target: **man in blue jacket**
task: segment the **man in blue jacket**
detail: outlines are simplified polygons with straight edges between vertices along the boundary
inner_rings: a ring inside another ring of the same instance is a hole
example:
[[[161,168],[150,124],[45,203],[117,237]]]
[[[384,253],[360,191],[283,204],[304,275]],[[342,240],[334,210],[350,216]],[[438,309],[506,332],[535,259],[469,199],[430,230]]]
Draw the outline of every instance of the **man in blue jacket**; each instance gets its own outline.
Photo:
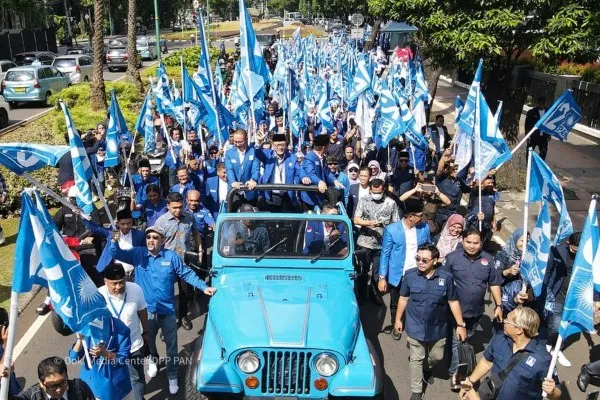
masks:
[[[216,167],[216,176],[210,177],[206,180],[205,195],[204,197],[205,201],[205,205],[211,213],[215,221],[218,215],[221,202],[226,201],[227,194],[231,188],[226,172],[225,163],[219,163]]]
[[[417,267],[415,259],[419,246],[430,242],[430,236],[429,225],[421,221],[423,217],[423,201],[416,199],[408,199],[405,203],[405,213],[402,219],[386,226],[384,230],[379,271],[378,289],[382,292],[389,290],[390,294],[390,313],[392,326],[394,325],[400,293],[401,280],[406,271]],[[400,332],[393,327],[391,331],[393,339],[399,340],[401,336]]]
[[[117,212],[117,218],[116,223],[119,233],[119,245],[124,249],[130,249],[133,247],[146,247],[145,235],[143,231],[132,228],[133,221],[131,212],[128,208]],[[96,265],[96,269],[101,273],[112,261],[112,256],[109,247],[112,234],[112,230],[99,225],[91,221],[84,220],[84,225],[95,235],[106,241],[103,251]],[[132,264],[122,263],[126,273],[131,281],[133,270]]]
[[[249,147],[247,133],[245,130],[239,129],[232,134],[235,147],[228,150],[225,155],[225,163],[228,180],[233,188],[237,189],[243,185],[247,185],[250,190],[243,193],[236,194],[233,201],[238,206],[245,202],[254,202],[256,198],[256,193],[252,191],[256,185],[259,179],[260,164],[253,147]]]
[[[285,134],[275,134],[272,139],[273,151],[257,151],[257,155],[264,164],[264,170],[262,175],[259,179],[259,184],[284,184],[291,185],[299,182],[299,168],[296,155],[290,153],[287,149],[287,142]],[[264,198],[264,209],[273,212],[291,212],[297,207],[298,203],[295,192],[291,191],[287,191],[274,190],[261,192],[261,197]]]
[[[335,190],[332,186],[343,187],[335,178],[325,163],[325,159],[329,141],[329,135],[317,135],[314,141],[314,149],[305,155],[300,172],[301,182],[306,185],[318,185],[319,193],[305,191],[301,193],[301,199],[304,210],[312,209],[316,206],[322,207],[324,200],[324,194],[328,191],[328,187]],[[329,198],[336,198],[336,193],[332,192],[331,196],[328,195]]]

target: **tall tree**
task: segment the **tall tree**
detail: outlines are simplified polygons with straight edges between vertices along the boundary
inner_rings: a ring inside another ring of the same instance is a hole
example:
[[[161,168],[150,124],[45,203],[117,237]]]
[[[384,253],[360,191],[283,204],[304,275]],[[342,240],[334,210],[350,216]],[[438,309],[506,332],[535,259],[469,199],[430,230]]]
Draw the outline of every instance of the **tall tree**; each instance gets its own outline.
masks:
[[[136,0],[128,0],[127,35],[128,45],[127,49],[128,59],[126,75],[127,80],[135,85],[141,93],[143,90],[143,86],[137,64],[136,34],[136,17],[137,13],[136,4]]]
[[[369,0],[369,11],[375,15],[400,21],[404,20],[420,28],[415,38],[424,57],[434,73],[442,67],[474,70],[480,57],[485,59],[485,68],[482,89],[492,107],[501,99],[504,103],[501,129],[510,141],[518,136],[519,117],[526,98],[526,92],[513,78],[513,71],[520,56],[527,52],[550,64],[566,59],[582,61],[597,59],[600,40],[600,0],[498,0],[491,1],[471,0]],[[431,75],[430,88],[437,86],[436,73]]]
[[[93,0],[94,10],[93,54],[93,76],[91,86],[91,106],[93,110],[106,110],[107,106],[105,84],[103,74],[104,44],[104,0]]]

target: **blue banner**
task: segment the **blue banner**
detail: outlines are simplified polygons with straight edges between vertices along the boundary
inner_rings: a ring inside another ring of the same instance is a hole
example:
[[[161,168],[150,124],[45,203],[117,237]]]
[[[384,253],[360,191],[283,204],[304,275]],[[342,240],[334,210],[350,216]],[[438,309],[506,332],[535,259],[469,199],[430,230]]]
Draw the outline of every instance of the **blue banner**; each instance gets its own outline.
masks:
[[[536,124],[535,127],[541,131],[550,135],[562,141],[566,140],[570,131],[576,123],[578,123],[581,118],[581,110],[575,101],[570,90],[566,90],[562,95],[545,113]]]
[[[37,170],[46,166],[54,167],[62,157],[70,150],[69,146],[57,145],[34,144],[22,143],[4,143],[0,145],[0,164],[17,174],[20,175],[24,172],[28,172]]]

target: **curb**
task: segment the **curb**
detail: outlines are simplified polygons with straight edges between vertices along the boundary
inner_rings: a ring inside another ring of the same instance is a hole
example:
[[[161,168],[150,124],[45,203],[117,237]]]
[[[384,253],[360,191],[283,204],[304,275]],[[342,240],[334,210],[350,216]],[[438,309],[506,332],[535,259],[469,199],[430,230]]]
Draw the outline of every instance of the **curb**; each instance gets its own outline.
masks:
[[[33,300],[39,293],[42,289],[43,287],[39,285],[33,285],[33,287],[31,291],[19,297],[19,301],[18,312],[20,314],[24,311],[26,307],[30,305]]]

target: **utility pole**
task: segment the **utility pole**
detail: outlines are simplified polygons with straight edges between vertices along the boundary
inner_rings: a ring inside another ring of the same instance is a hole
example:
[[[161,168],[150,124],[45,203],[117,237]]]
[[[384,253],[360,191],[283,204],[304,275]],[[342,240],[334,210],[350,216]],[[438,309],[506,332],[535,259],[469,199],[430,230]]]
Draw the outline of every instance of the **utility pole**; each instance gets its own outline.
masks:
[[[157,59],[160,60],[161,58],[161,54],[160,33],[159,13],[158,4],[158,0],[154,0],[155,23],[155,25],[156,45],[157,49],[156,53],[157,55]]]

